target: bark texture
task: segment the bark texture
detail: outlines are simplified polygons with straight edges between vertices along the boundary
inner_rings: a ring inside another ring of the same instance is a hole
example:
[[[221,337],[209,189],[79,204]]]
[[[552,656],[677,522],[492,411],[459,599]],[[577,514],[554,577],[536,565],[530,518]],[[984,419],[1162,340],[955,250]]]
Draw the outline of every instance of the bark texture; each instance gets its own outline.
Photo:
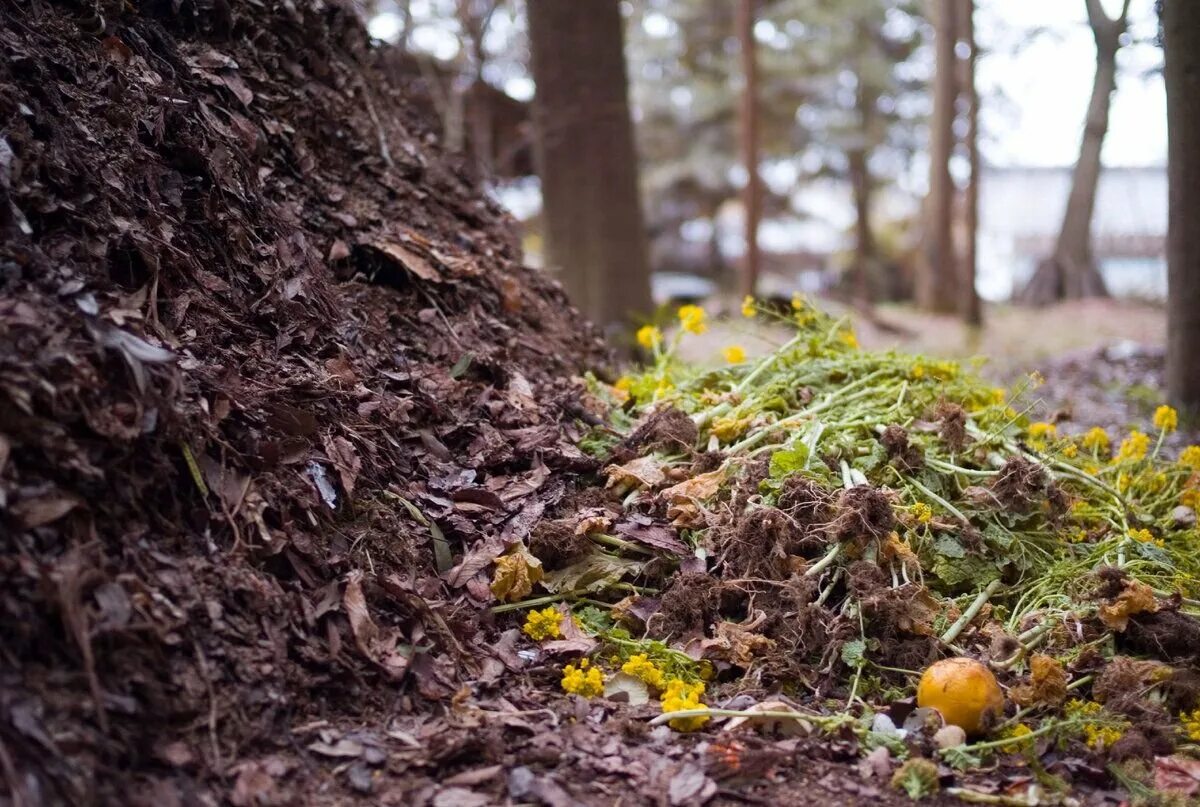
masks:
[[[761,179],[759,171],[759,135],[757,98],[758,94],[758,78],[756,46],[753,31],[756,0],[739,0],[737,19],[737,32],[741,49],[743,78],[744,82],[740,111],[740,142],[743,164],[747,173],[747,181],[743,191],[743,204],[746,247],[741,282],[741,293],[753,296],[756,292],[760,270],[760,253],[758,241],[758,230],[762,209]]]
[[[1108,127],[1111,97],[1116,85],[1116,60],[1121,35],[1126,31],[1129,0],[1124,0],[1119,16],[1114,19],[1107,16],[1099,0],[1086,0],[1089,24],[1097,47],[1096,71],[1081,142],[1079,158],[1073,171],[1071,189],[1053,254],[1042,260],[1030,281],[1019,296],[1020,301],[1034,305],[1045,305],[1060,300],[1107,295],[1107,291],[1091,250],[1091,227],[1101,166],[1101,152]]]
[[[1168,123],[1169,226],[1167,251],[1168,267],[1168,336],[1167,381],[1170,401],[1193,418],[1200,415],[1200,229],[1196,226],[1200,211],[1200,5],[1192,0],[1165,0],[1162,8]]]
[[[617,0],[529,0],[528,13],[533,75],[537,87],[534,116],[543,202],[546,266],[561,278],[571,299],[595,322],[610,331],[651,310],[646,237],[638,192],[637,165],[628,101],[628,91],[623,52],[623,24]]]
[[[929,310],[953,314],[959,307],[958,280],[952,240],[952,220],[954,184],[948,167],[954,140],[953,129],[956,93],[956,63],[955,46],[957,30],[955,22],[958,0],[936,0],[936,67],[934,81],[934,104],[930,141],[930,183],[923,259],[919,269],[916,292],[918,306]]]
[[[965,138],[970,173],[970,177],[964,193],[964,246],[961,264],[960,304],[962,316],[968,325],[981,326],[983,319],[981,301],[976,288],[977,269],[978,207],[979,196],[980,162],[978,138],[979,96],[975,78],[978,51],[974,28],[975,0],[962,0],[960,12],[961,38],[970,51],[963,63],[962,93],[966,106],[967,128]]]

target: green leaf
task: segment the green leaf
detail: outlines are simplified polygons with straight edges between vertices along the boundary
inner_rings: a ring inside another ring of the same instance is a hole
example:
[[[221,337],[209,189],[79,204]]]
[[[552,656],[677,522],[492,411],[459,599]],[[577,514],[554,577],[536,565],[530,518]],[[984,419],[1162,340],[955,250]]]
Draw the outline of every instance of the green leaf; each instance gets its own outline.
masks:
[[[939,533],[936,538],[934,544],[935,551],[940,555],[945,557],[959,559],[966,557],[966,550],[954,535],[947,533]]]
[[[865,654],[866,652],[866,644],[864,640],[860,639],[845,642],[841,649],[840,655],[842,662],[852,669],[857,669],[863,667],[866,662]]]
[[[801,443],[792,448],[781,450],[772,454],[769,469],[771,477],[778,479],[798,472],[804,468],[808,455],[808,448]]]
[[[449,372],[450,378],[457,379],[465,374],[473,360],[474,356],[471,352],[466,352],[458,359]]]

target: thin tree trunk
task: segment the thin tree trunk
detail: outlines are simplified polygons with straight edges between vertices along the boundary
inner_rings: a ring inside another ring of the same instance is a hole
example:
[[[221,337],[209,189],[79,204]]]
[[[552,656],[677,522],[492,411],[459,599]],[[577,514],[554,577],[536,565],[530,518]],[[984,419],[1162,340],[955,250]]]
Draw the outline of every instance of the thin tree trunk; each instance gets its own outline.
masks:
[[[855,245],[852,284],[852,293],[855,305],[864,310],[871,306],[874,296],[873,290],[872,267],[876,258],[876,249],[871,220],[873,184],[869,166],[869,152],[873,143],[874,111],[878,93],[871,91],[860,62],[857,72],[856,102],[858,121],[858,141],[847,152],[848,167],[855,210]],[[860,36],[866,36],[865,26],[859,24]]]
[[[737,33],[741,49],[741,59],[744,83],[740,108],[740,140],[743,164],[747,174],[747,180],[743,192],[744,227],[746,244],[741,282],[741,293],[752,296],[756,293],[760,268],[760,257],[758,231],[761,214],[761,179],[759,171],[758,118],[757,96],[758,86],[756,48],[753,32],[756,0],[739,0],[737,12]]]
[[[977,271],[978,207],[981,172],[978,136],[979,96],[976,82],[977,44],[974,29],[975,0],[964,0],[959,21],[962,27],[962,39],[970,50],[964,62],[962,88],[966,101],[967,130],[965,136],[970,175],[964,196],[964,222],[965,236],[960,287],[961,301],[961,314],[968,325],[976,327],[981,326],[983,321],[981,301],[976,288]]]
[[[1200,5],[1193,0],[1165,0],[1162,9],[1168,124],[1169,225],[1167,249],[1168,271],[1168,320],[1167,385],[1170,400],[1190,418],[1200,417],[1200,229],[1196,226],[1200,215]]]
[[[527,0],[532,73],[537,89],[533,107],[542,195],[547,267],[561,278],[573,302],[596,323],[612,331],[651,310],[646,236],[638,191],[637,168],[623,52],[623,25],[618,0]]]
[[[1059,300],[1108,295],[1105,284],[1096,264],[1091,246],[1091,228],[1100,173],[1103,142],[1108,129],[1111,97],[1116,85],[1116,56],[1125,27],[1130,0],[1124,0],[1120,15],[1115,19],[1107,18],[1099,0],[1086,0],[1089,20],[1097,49],[1096,71],[1081,142],[1079,158],[1073,171],[1071,189],[1054,253],[1042,261],[1020,297],[1020,301],[1035,305],[1044,305]]]
[[[955,48],[957,28],[955,21],[957,0],[937,0],[935,48],[934,106],[930,139],[930,179],[928,215],[924,237],[925,255],[917,280],[917,304],[923,308],[944,313],[953,313],[959,308],[958,275],[955,263],[952,235],[953,193],[954,187],[949,168],[949,162],[953,146],[953,128],[956,91],[956,61]]]

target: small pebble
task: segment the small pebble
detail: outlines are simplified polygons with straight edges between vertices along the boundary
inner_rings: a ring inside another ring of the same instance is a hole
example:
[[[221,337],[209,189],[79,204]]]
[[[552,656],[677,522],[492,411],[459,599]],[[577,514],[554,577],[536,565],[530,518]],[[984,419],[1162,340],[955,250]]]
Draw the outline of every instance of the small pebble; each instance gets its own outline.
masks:
[[[964,745],[966,741],[966,733],[962,728],[956,725],[947,725],[935,732],[933,740],[940,750]]]

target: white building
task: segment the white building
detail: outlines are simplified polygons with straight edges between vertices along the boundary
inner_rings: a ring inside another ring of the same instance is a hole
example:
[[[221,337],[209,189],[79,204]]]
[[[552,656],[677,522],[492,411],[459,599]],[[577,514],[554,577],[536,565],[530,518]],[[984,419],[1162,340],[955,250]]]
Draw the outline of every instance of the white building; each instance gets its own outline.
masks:
[[[980,294],[989,300],[1006,300],[1029,279],[1039,260],[1051,252],[1057,237],[1070,188],[1071,168],[992,167],[985,170],[980,188],[979,273],[977,283]],[[1165,240],[1167,228],[1167,175],[1164,167],[1105,167],[1101,175],[1092,227],[1094,253],[1111,294],[1162,300],[1166,294]]]

